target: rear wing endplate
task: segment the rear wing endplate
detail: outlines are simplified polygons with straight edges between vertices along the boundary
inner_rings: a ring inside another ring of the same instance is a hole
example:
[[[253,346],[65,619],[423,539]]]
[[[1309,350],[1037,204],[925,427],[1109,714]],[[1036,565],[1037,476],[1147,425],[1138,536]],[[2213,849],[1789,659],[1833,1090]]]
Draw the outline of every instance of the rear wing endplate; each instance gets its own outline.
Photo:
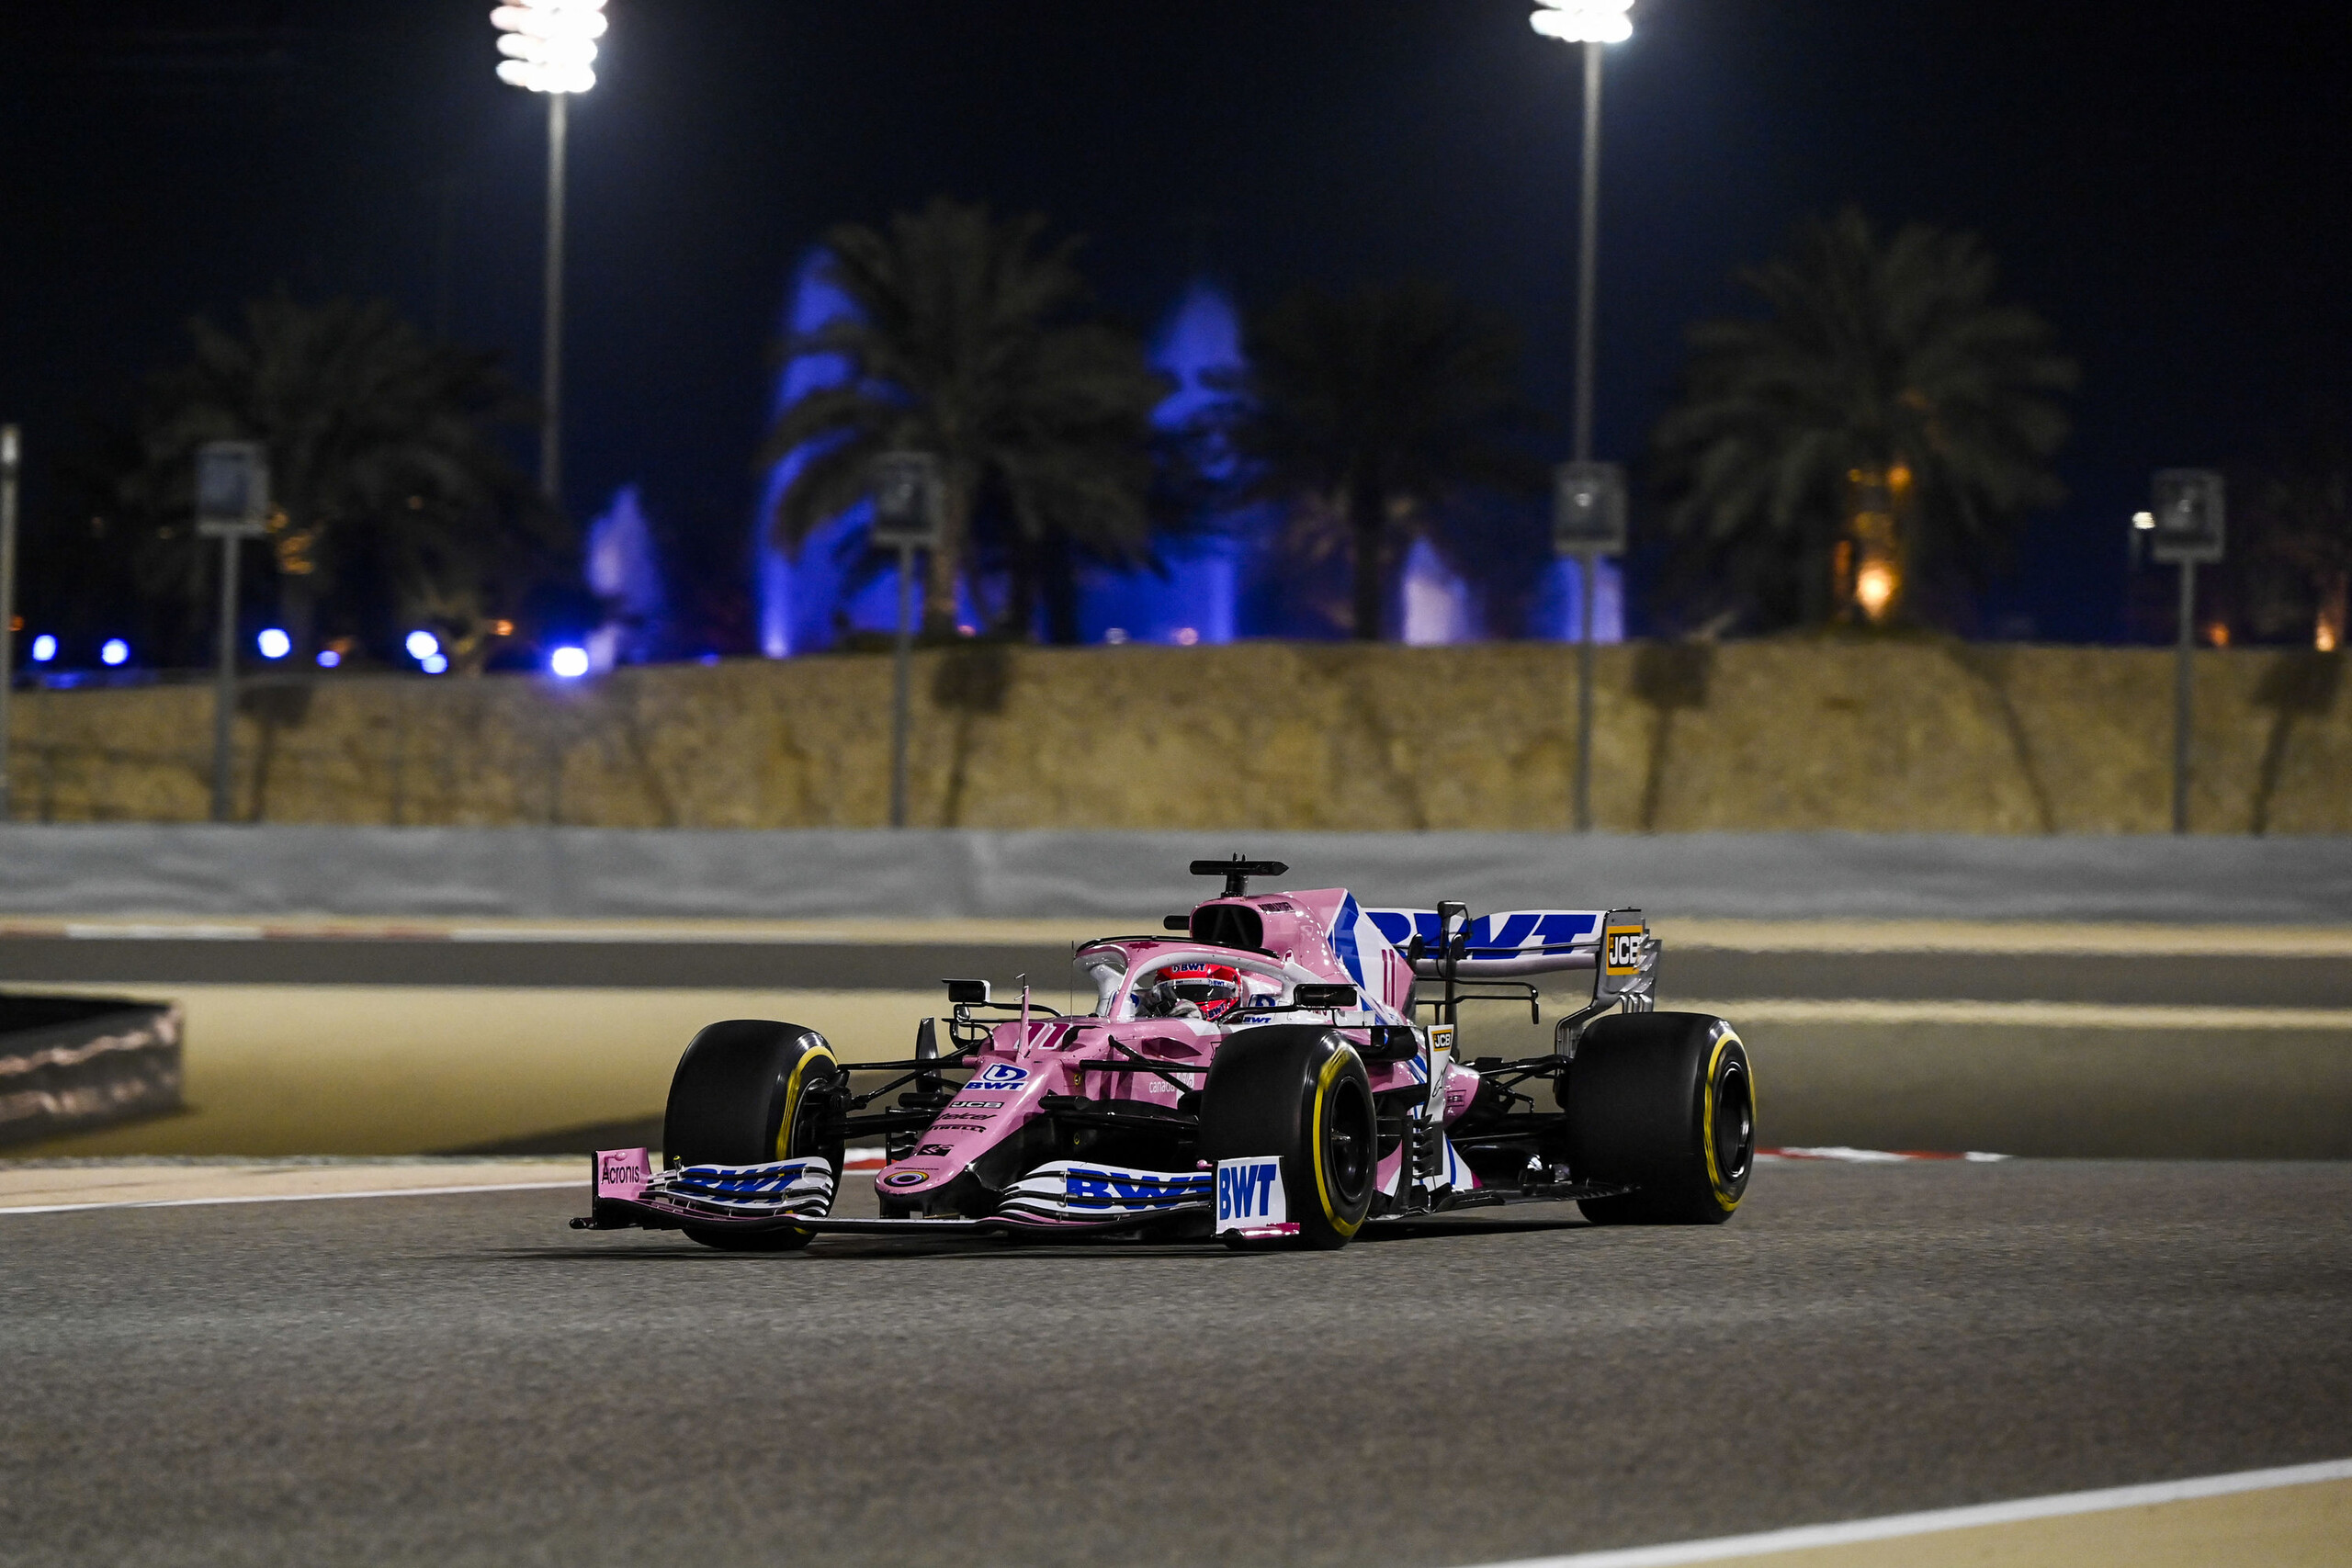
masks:
[[[1595,975],[1594,1003],[1619,1002],[1629,1011],[1646,1011],[1654,1009],[1657,962],[1663,944],[1648,930],[1643,912],[1637,909],[1608,910],[1602,923]]]

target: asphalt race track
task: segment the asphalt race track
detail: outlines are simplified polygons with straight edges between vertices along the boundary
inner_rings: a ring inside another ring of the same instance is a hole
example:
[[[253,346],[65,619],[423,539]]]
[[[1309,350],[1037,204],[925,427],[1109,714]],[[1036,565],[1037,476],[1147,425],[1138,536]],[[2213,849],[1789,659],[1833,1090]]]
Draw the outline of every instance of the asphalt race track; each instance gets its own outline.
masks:
[[[948,975],[992,978],[1001,986],[1024,972],[1044,987],[1061,988],[1070,967],[1069,943],[983,942],[477,941],[311,939],[93,941],[45,936],[0,936],[0,976],[17,983],[104,984],[345,985],[444,987],[814,988],[847,990],[918,988]],[[2341,954],[2188,956],[2176,953],[1975,953],[1964,951],[1840,953],[1833,957],[1670,945],[1661,968],[1662,984],[1674,994],[1690,996],[2083,1002],[2153,1005],[2352,1007],[2352,965]]]
[[[722,1256],[663,1235],[568,1233],[579,1197],[544,1192],[0,1216],[0,1560],[14,1568],[102,1562],[695,1563],[1471,1564],[2352,1456],[2352,1168],[2342,1164],[2021,1162],[1762,1167],[1743,1212],[1724,1228],[1599,1230],[1546,1208],[1450,1221],[1330,1255],[1264,1255],[1109,1244],[1058,1249],[830,1239],[797,1256]]]

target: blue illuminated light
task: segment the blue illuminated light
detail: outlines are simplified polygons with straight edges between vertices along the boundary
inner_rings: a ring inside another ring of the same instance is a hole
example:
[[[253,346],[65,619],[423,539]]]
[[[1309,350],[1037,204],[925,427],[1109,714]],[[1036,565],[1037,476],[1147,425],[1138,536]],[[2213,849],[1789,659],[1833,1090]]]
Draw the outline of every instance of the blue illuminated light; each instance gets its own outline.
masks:
[[[321,668],[331,669],[338,667],[343,659],[339,651],[334,649],[323,649],[316,655],[316,662]]]
[[[447,657],[436,652],[422,659],[419,663],[425,673],[435,675],[446,672],[449,666]]]
[[[119,637],[107,639],[101,648],[100,656],[103,664],[111,667],[118,667],[127,662],[130,656],[130,649],[127,642]]]
[[[584,573],[588,589],[605,606],[606,621],[592,631],[587,640],[594,664],[606,669],[616,663],[641,663],[654,659],[668,637],[669,609],[661,560],[637,485],[631,484],[619,489],[609,510],[590,525]]]
[[[33,661],[40,663],[51,662],[55,658],[58,650],[58,643],[54,636],[48,634],[40,634],[34,638],[30,646],[30,656]]]
[[[1240,636],[1295,632],[1299,616],[1276,609],[1264,586],[1287,515],[1279,506],[1262,504],[1203,514],[1201,528],[1162,547],[1154,566],[1087,565],[1078,572],[1075,633],[1081,641],[1194,647],[1229,643]],[[824,649],[846,632],[891,632],[896,621],[896,573],[892,564],[861,565],[871,508],[863,502],[817,526],[795,552],[776,548],[771,531],[777,503],[795,478],[827,449],[820,441],[792,451],[771,467],[756,519],[759,647],[771,659]],[[1153,416],[1156,428],[1172,434],[1190,429],[1202,415],[1231,396],[1229,381],[1244,368],[1240,312],[1220,289],[1203,280],[1187,288],[1153,344],[1149,361],[1172,385]],[[855,304],[833,279],[822,251],[806,256],[792,282],[783,337],[807,343],[827,327],[857,321]],[[803,399],[848,385],[858,368],[838,353],[800,353],[777,373],[774,412],[779,415]],[[984,626],[1001,613],[1010,584],[993,570],[958,586],[957,627]],[[1220,447],[1201,458],[1211,479],[1232,477],[1238,458]],[[603,645],[592,643],[598,670],[610,666]]]
[[[429,660],[439,654],[441,646],[436,637],[430,631],[419,629],[409,633],[403,645],[410,656],[422,663]]]
[[[590,663],[586,649],[568,645],[555,649],[549,657],[549,670],[557,678],[574,679],[586,675]]]
[[[276,627],[264,628],[256,637],[257,649],[265,659],[275,660],[284,659],[290,653],[292,647],[291,638],[285,630]]]

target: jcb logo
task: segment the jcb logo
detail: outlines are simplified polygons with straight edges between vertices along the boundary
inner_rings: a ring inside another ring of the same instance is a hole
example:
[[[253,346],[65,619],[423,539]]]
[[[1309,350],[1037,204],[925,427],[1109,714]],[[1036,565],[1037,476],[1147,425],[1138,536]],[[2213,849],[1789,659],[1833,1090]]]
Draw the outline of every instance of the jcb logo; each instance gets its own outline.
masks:
[[[1644,930],[1639,927],[1609,928],[1605,937],[1605,963],[1610,975],[1638,973],[1643,957]]]

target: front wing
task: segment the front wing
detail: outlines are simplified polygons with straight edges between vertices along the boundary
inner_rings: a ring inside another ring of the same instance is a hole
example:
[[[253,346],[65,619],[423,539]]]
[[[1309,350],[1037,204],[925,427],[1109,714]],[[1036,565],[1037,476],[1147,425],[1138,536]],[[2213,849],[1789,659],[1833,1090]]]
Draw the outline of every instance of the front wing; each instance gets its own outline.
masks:
[[[830,1163],[815,1157],[745,1167],[702,1166],[652,1172],[648,1150],[602,1151],[592,1158],[592,1213],[571,1222],[573,1229],[703,1229],[750,1234],[791,1229],[815,1233],[946,1237],[984,1236],[1077,1237],[1116,1234],[1176,1220],[1188,1234],[1215,1214],[1211,1172],[1141,1172],[1074,1161],[1057,1161],[1029,1173],[1007,1192],[1000,1213],[975,1217],[843,1217],[830,1214],[836,1179]],[[1544,1185],[1524,1192],[1483,1189],[1456,1191],[1436,1213],[1528,1201],[1555,1201],[1615,1195],[1627,1188],[1593,1183]],[[1425,1212],[1376,1216],[1369,1224],[1427,1219]]]

